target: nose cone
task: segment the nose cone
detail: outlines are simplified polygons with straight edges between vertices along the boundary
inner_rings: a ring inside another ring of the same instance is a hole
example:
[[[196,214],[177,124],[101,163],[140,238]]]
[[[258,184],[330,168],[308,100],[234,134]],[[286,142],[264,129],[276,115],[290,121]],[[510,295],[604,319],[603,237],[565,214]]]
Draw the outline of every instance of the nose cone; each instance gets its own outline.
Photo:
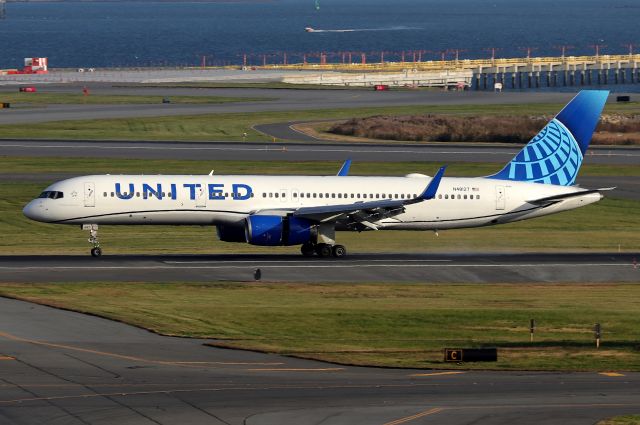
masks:
[[[42,200],[35,199],[28,203],[23,209],[23,214],[28,218],[37,221],[46,221],[45,216],[45,209]]]

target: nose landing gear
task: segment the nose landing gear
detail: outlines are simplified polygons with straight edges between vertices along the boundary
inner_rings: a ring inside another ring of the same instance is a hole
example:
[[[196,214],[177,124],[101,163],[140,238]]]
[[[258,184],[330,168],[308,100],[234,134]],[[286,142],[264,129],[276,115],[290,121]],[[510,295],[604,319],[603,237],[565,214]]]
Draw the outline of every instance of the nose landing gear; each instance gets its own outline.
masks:
[[[90,252],[92,257],[100,257],[102,254],[98,237],[98,224],[82,224],[82,230],[88,230],[90,235],[88,240],[93,246]]]

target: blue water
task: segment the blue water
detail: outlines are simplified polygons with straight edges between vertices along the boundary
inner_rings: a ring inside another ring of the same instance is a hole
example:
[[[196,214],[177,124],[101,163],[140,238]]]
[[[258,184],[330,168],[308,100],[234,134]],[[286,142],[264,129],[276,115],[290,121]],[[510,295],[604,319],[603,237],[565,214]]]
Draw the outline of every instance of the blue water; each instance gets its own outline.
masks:
[[[301,61],[303,53],[310,53],[308,61],[317,61],[318,52],[328,52],[329,60],[340,61],[343,52],[354,51],[353,60],[360,57],[360,52],[367,52],[369,60],[379,60],[381,51],[385,51],[385,60],[399,59],[401,51],[423,50],[423,60],[440,58],[440,51],[461,48],[460,58],[491,57],[488,48],[495,47],[497,57],[525,56],[524,47],[533,47],[532,56],[559,55],[561,44],[574,46],[566,54],[593,54],[593,44],[606,45],[600,53],[625,53],[629,50],[622,44],[639,43],[640,3],[636,0],[475,0],[320,0],[320,9],[316,10],[314,0],[275,0],[258,2],[215,3],[163,2],[110,2],[7,3],[7,18],[0,22],[0,68],[21,67],[24,56],[48,56],[50,67],[76,67],[197,65],[206,54],[208,64],[242,63],[243,54],[247,54],[249,63],[260,64],[265,53],[269,62],[282,61],[283,52],[287,52],[289,61]],[[356,31],[305,33],[306,26],[324,30],[352,30]]]

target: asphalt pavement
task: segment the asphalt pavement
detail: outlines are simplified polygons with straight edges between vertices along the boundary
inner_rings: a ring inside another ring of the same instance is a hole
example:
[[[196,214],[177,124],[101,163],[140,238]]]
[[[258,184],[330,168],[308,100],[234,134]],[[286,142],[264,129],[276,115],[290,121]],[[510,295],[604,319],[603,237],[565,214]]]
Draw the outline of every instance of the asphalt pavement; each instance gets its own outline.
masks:
[[[254,281],[254,271],[260,268],[263,282],[389,282],[444,283],[539,283],[568,282],[585,283],[640,282],[639,253],[575,253],[471,254],[400,254],[396,253],[366,254],[352,253],[343,259],[306,258],[299,255],[154,255],[109,255],[109,246],[103,246],[103,256],[98,259],[88,256],[73,256],[59,255],[0,256],[0,282],[62,282],[111,281],[190,282]]]
[[[51,121],[97,119],[126,118],[161,116],[192,115],[222,113],[238,113],[348,108],[419,105],[479,105],[502,104],[543,103],[563,104],[569,101],[576,93],[538,92],[509,92],[501,93],[468,91],[464,92],[452,92],[417,90],[404,90],[381,92],[370,90],[305,90],[283,89],[232,88],[208,89],[204,88],[138,87],[115,87],[109,84],[97,84],[89,87],[92,94],[158,95],[163,97],[180,96],[217,96],[247,98],[266,98],[272,100],[258,101],[245,101],[217,104],[146,104],[136,105],[126,104],[106,105],[102,104],[29,106],[17,104],[8,109],[0,109],[0,124],[34,123]],[[82,93],[83,85],[71,84],[60,86],[43,86],[39,88],[41,92],[57,92]],[[3,92],[16,91],[16,87],[0,87],[0,102]]]
[[[474,424],[590,424],[609,416],[640,412],[640,373],[611,373],[472,372],[444,370],[413,370],[351,367],[246,351],[215,348],[204,345],[207,340],[164,337],[117,322],[13,300],[0,298],[0,424],[49,424],[219,424],[248,425],[321,424],[325,425]]]

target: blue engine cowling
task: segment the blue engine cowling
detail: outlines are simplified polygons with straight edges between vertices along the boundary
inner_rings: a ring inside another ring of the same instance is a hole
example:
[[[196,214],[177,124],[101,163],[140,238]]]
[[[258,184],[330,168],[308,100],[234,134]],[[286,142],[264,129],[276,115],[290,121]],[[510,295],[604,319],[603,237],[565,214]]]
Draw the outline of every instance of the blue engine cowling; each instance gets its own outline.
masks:
[[[314,235],[315,227],[309,220],[293,217],[284,216],[286,217],[267,215],[257,215],[247,217],[245,221],[245,234],[247,243],[264,246],[295,245],[303,244],[310,241]]]

